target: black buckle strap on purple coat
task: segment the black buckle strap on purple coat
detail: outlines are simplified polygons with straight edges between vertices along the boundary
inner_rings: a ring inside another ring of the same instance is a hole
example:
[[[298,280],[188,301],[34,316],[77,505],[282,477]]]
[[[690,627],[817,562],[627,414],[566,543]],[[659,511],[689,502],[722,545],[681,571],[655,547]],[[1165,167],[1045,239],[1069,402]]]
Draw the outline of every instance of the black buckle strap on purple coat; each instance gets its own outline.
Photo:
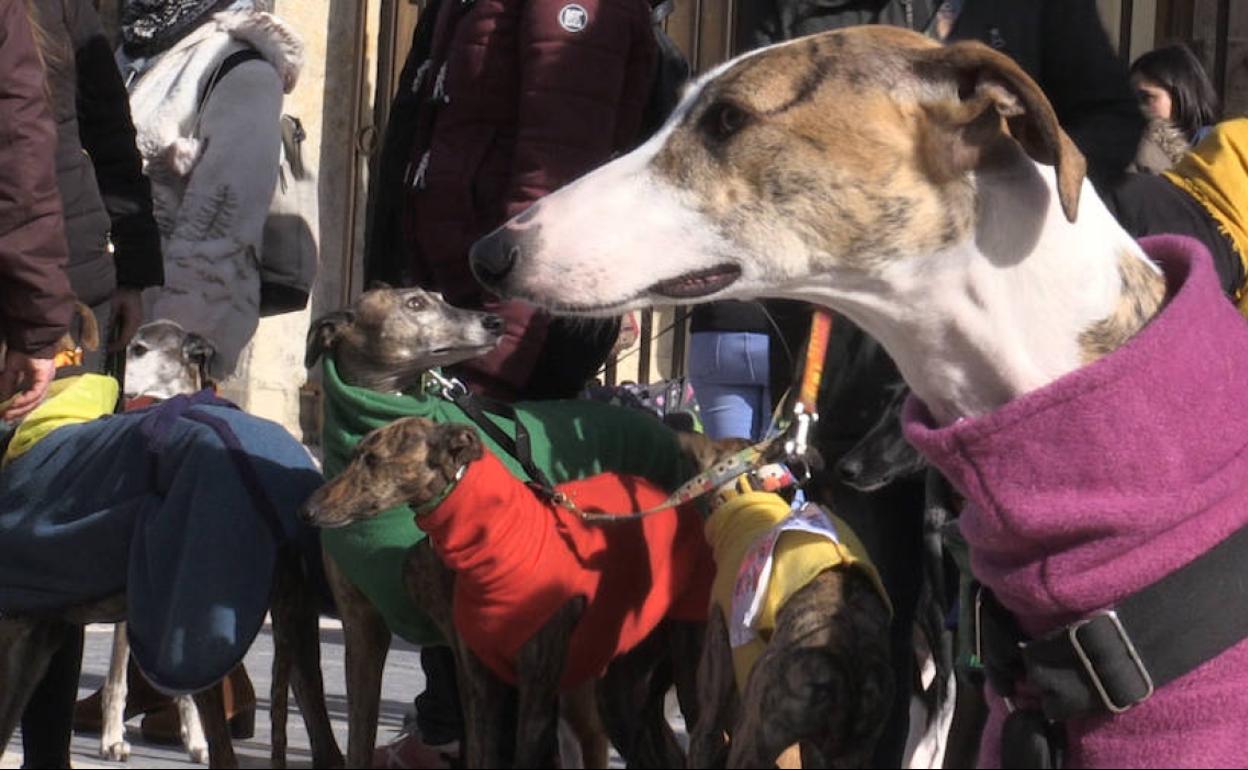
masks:
[[[1055,723],[1087,716],[1120,714],[1149,699],[1156,690],[1187,674],[1248,638],[1248,577],[1241,566],[1248,561],[1248,527],[1243,527],[1195,560],[1110,607],[1036,640],[1025,639],[1011,616],[986,589],[980,589],[975,636],[990,682],[1002,697],[1013,698],[1015,682],[1022,680],[1038,693],[1044,717]]]
[[[221,440],[255,506],[277,543],[285,543],[288,539],[277,508],[268,494],[248,454],[227,421],[203,412],[191,411],[194,406],[216,406],[239,410],[236,405],[219,397],[209,388],[189,396],[181,394],[150,408],[139,428],[147,441],[147,449],[151,471],[155,477],[158,460],[177,420],[183,418],[199,422],[214,431]]]

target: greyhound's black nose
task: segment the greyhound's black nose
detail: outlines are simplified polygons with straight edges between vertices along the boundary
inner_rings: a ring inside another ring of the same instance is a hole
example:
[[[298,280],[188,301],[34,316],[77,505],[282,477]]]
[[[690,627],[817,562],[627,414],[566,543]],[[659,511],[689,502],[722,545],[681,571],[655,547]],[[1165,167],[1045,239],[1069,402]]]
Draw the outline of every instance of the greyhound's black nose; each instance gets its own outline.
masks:
[[[838,475],[843,482],[852,485],[862,477],[865,469],[865,464],[862,459],[853,455],[845,457],[837,463],[836,470]]]
[[[502,332],[504,328],[504,321],[502,317],[492,314],[487,314],[482,320],[483,327],[490,333],[498,334]]]
[[[487,287],[498,287],[509,275],[522,254],[522,249],[518,238],[505,226],[478,240],[472,247],[469,254],[471,267],[478,280]]]

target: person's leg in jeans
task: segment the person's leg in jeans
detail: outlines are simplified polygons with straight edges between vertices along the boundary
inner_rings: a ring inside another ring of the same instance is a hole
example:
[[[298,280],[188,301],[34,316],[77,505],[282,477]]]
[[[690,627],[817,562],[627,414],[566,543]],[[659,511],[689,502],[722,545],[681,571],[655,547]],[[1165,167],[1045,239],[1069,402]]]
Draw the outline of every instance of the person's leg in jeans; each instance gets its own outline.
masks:
[[[706,434],[715,439],[732,437],[759,440],[768,427],[770,420],[769,367],[768,362],[769,339],[765,334],[738,332],[699,332],[691,335],[689,361],[690,378],[694,389]]]
[[[23,768],[70,768],[70,746],[72,735],[72,724],[81,666],[84,636],[82,626],[67,627],[63,640],[50,662],[48,671],[32,696],[22,716]]]

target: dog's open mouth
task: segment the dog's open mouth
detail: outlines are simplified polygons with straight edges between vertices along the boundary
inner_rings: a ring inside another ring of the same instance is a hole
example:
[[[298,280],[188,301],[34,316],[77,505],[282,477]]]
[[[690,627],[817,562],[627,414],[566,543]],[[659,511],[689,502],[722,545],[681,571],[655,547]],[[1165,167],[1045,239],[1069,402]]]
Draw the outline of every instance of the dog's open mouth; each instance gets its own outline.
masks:
[[[431,351],[431,355],[436,357],[455,356],[471,356],[482,355],[491,351],[496,347],[498,341],[475,345],[449,346],[436,348]]]
[[[725,264],[687,274],[655,284],[648,290],[652,293],[672,299],[688,299],[710,295],[723,289],[735,282],[741,276],[741,270],[738,266]]]

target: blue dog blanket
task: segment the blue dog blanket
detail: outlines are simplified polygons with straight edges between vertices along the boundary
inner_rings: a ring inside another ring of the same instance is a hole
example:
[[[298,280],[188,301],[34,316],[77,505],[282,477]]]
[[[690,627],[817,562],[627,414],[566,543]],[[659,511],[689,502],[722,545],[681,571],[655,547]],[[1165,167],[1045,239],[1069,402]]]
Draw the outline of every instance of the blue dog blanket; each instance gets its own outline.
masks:
[[[297,519],[298,507],[323,481],[306,449],[280,425],[243,413],[219,400],[177,397],[158,406],[57,429],[0,472],[0,614],[43,614],[126,592],[130,642],[137,663],[154,685],[169,692],[194,692],[221,680],[242,658],[262,626],[268,608],[278,548],[287,542],[316,543]]]

